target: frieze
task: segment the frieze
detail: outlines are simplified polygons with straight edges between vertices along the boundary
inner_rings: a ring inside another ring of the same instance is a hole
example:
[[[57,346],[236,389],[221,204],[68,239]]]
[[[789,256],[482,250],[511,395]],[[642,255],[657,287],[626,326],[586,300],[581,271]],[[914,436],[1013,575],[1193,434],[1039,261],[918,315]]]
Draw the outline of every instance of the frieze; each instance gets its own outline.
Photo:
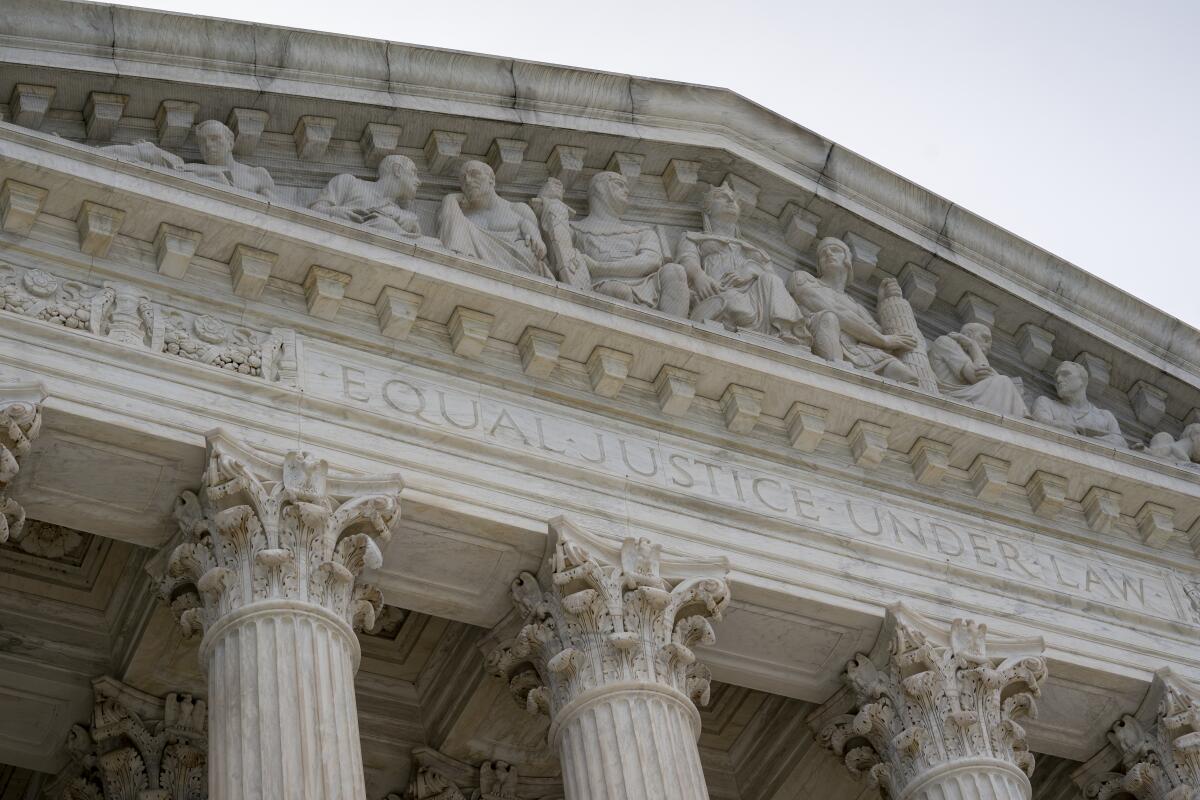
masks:
[[[1113,607],[1174,619],[1191,619],[1182,612],[1166,573],[1143,568],[1108,554],[1101,557],[1066,544],[979,526],[945,515],[877,501],[867,496],[819,485],[795,469],[742,455],[734,462],[724,453],[632,434],[552,410],[536,401],[457,382],[412,365],[391,372],[305,346],[304,386],[311,395],[354,405],[389,418],[603,474],[618,479],[744,511],[794,522],[800,526],[1001,579]]]

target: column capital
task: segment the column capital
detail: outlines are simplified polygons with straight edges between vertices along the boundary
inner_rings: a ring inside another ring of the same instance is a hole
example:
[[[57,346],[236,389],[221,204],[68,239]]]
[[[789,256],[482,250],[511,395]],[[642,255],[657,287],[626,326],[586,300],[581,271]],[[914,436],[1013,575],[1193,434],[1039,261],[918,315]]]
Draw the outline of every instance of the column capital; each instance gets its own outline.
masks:
[[[1137,713],[1125,715],[1113,725],[1108,735],[1109,745],[1075,774],[1088,800],[1108,800],[1131,795],[1138,800],[1192,800],[1200,789],[1200,686],[1164,668],[1156,674],[1153,682]]]
[[[385,800],[496,800],[520,800],[562,795],[562,782],[555,778],[521,776],[517,765],[501,760],[484,761],[477,766],[455,759],[427,746],[413,749],[413,767],[409,784],[405,792],[389,793]]]
[[[381,591],[357,580],[363,571],[383,563],[379,542],[387,542],[399,519],[402,479],[397,475],[332,478],[326,461],[303,451],[291,451],[278,461],[257,454],[222,430],[209,434],[207,464],[198,493],[184,492],[177,501],[175,514],[179,527],[178,542],[170,552],[160,590],[175,611],[186,633],[208,632],[223,618],[258,603],[320,610],[354,628],[370,627],[383,604]]]
[[[559,711],[588,694],[613,686],[672,691],[700,706],[708,702],[709,670],[698,662],[692,647],[714,643],[715,635],[709,620],[719,620],[731,597],[725,578],[728,568],[725,560],[663,560],[661,546],[644,539],[626,538],[618,548],[560,519],[552,523],[549,554],[537,576],[523,572],[512,585],[513,599],[523,626],[515,638],[494,650],[488,659],[490,671],[506,680],[515,696],[532,713],[547,713],[557,725]]]
[[[9,496],[8,487],[15,480],[20,468],[20,460],[30,452],[33,440],[39,435],[42,421],[41,405],[46,395],[40,383],[34,383],[0,384],[0,544],[11,540],[19,542],[23,532],[25,513],[23,507]]]
[[[843,759],[853,774],[867,773],[887,798],[921,798],[934,783],[960,779],[959,772],[974,770],[1002,773],[1004,783],[1023,783],[1026,798],[1034,761],[1018,718],[1035,714],[1035,702],[1047,673],[1041,638],[1009,639],[988,636],[986,625],[956,618],[948,629],[898,604],[890,608],[873,652],[850,660],[844,677],[847,685],[840,700],[852,709],[825,724],[818,732],[819,741]]]

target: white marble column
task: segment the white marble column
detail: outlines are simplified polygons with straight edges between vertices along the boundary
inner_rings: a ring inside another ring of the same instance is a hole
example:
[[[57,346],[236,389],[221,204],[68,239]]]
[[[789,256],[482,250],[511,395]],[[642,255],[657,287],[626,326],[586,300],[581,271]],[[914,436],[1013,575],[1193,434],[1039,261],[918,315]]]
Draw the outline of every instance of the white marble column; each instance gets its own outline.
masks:
[[[1034,701],[1047,674],[1042,639],[1012,640],[987,637],[986,626],[956,619],[948,630],[898,605],[890,610],[875,648],[870,655],[860,654],[847,665],[845,693],[829,702],[849,704],[853,713],[841,714],[821,727],[817,738],[839,756],[855,776],[866,772],[887,799],[896,800],[1030,800],[1034,755],[1027,750],[1024,731],[1016,719],[1034,713]]]
[[[291,452],[281,463],[265,460],[219,433],[210,437],[208,464],[200,493],[181,496],[177,509],[183,541],[172,549],[162,587],[186,630],[203,634],[199,653],[209,681],[209,781],[212,800],[366,800],[354,686],[360,656],[354,628],[371,625],[383,602],[378,590],[357,580],[363,569],[382,562],[376,539],[387,539],[399,517],[400,478],[394,476],[330,479],[327,464],[305,453]]]
[[[629,539],[607,559],[592,554],[608,548],[595,540],[584,547],[585,534],[558,524],[552,557],[542,569],[541,580],[526,572],[513,584],[514,599],[525,623],[518,636],[492,653],[488,663],[492,672],[504,678],[528,710],[550,715],[550,740],[560,753],[566,800],[705,800],[708,796],[697,745],[701,724],[696,705],[708,702],[709,670],[697,662],[692,647],[716,640],[709,619],[718,619],[729,599],[724,561],[663,564],[659,548],[644,540]]]
[[[41,384],[28,383],[0,385],[0,544],[9,541],[19,542],[23,534],[25,515],[24,509],[9,493],[9,484],[14,481],[20,469],[19,460],[28,454],[41,428],[41,404],[45,396]]]

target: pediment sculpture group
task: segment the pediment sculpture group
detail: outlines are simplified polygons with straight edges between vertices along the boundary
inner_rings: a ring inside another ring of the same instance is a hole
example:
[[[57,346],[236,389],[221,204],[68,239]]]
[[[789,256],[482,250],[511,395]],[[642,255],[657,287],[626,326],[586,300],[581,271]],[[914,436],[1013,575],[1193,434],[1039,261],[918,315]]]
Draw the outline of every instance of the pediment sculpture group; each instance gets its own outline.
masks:
[[[414,161],[400,154],[382,158],[374,182],[343,173],[330,180],[309,209],[339,220],[471,257],[492,265],[553,280],[692,321],[770,337],[806,349],[824,360],[920,387],[1011,417],[1024,417],[1119,448],[1130,447],[1113,413],[1093,405],[1086,392],[1089,375],[1081,364],[1063,360],[1055,371],[1056,396],[1039,396],[1030,409],[1013,379],[998,373],[988,362],[993,337],[989,326],[974,321],[927,344],[897,282],[889,276],[880,283],[875,314],[846,290],[852,277],[852,253],[845,241],[827,236],[817,244],[815,275],[800,268],[785,281],[773,268],[769,254],[740,235],[741,201],[729,184],[711,187],[702,200],[703,231],[684,232],[673,249],[657,225],[623,221],[630,202],[628,181],[620,172],[596,172],[588,182],[588,214],[578,220],[565,202],[562,182],[550,177],[531,203],[508,201],[497,194],[495,173],[487,163],[473,159],[462,165],[460,191],[445,196],[437,214],[437,238],[426,236],[411,205],[421,184]],[[203,163],[189,163],[150,142],[103,147],[114,156],[177,171],[198,179],[277,199],[276,186],[266,169],[243,164],[234,158],[234,134],[224,123],[208,119],[194,129]],[[1186,426],[1179,440],[1164,432],[1135,447],[1172,463],[1200,463],[1200,423]]]

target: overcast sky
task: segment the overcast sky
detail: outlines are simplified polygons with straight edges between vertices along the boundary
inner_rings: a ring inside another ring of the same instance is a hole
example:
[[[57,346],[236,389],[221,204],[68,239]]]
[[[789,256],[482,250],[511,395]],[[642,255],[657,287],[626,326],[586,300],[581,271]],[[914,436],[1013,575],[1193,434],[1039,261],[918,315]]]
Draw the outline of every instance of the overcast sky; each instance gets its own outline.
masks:
[[[125,4],[364,36],[727,87],[887,167],[1200,328],[1200,0],[1008,0],[984,3],[973,0],[710,2],[493,0],[442,2],[391,2],[247,0],[134,0]]]

